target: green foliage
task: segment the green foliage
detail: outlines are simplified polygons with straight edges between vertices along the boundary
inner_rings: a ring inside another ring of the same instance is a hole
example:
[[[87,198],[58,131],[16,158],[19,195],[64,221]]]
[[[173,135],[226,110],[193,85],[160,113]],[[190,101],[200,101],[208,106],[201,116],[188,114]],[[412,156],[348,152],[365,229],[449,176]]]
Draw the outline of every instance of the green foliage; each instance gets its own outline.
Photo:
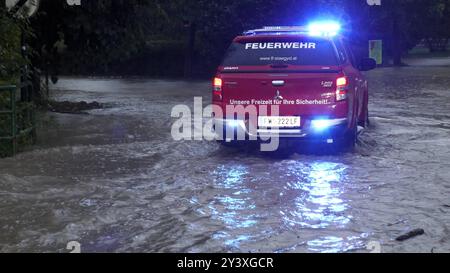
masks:
[[[0,85],[6,85],[17,84],[20,76],[21,70],[24,65],[29,63],[27,59],[22,56],[21,47],[22,34],[31,34],[31,31],[26,20],[21,20],[8,14],[5,9],[0,8]],[[0,137],[11,137],[11,132],[12,121],[10,115],[0,115]],[[11,106],[10,93],[6,91],[2,91],[0,94],[0,111],[5,110],[11,110]],[[12,155],[12,140],[0,140],[0,157]],[[30,123],[23,118],[23,112],[19,104],[16,119],[20,122],[15,125]],[[30,135],[19,138],[18,143],[24,143],[30,141]]]
[[[25,146],[33,144],[34,139],[31,133],[23,134],[19,133],[25,130],[34,126],[33,116],[33,112],[35,109],[34,103],[30,102],[18,102],[16,105],[16,115],[15,130],[17,135],[16,142],[19,149]],[[11,115],[1,115],[0,122],[0,137],[12,137],[12,124]],[[0,158],[2,157],[11,156],[13,153],[13,140],[4,139],[0,139]],[[1,92],[0,97],[1,101],[0,110],[11,110],[10,105],[9,92]]]
[[[21,31],[22,23],[10,16],[4,9],[0,9],[0,84],[4,84],[6,82],[10,83],[15,81],[20,71],[20,67],[26,62],[22,57],[20,49]]]
[[[80,7],[70,7],[63,1],[43,0],[38,14],[32,22],[40,37],[34,41],[34,48],[40,49],[42,58],[37,63],[50,62],[52,66],[57,66],[61,63],[70,64],[72,72],[97,73],[112,73],[111,68],[116,64],[120,64],[145,51],[147,42],[153,40],[167,39],[171,32],[169,19],[157,1],[123,0],[84,1]],[[67,47],[63,54],[56,52],[55,44],[59,42],[63,42]]]
[[[2,137],[6,137],[11,135],[11,119],[9,115],[0,115],[0,138]],[[0,111],[9,110],[10,110],[10,99],[9,92],[3,91],[1,92],[0,93]],[[6,140],[0,140],[0,158],[9,155],[11,151],[10,152],[11,145],[10,141]]]
[[[195,51],[195,60],[196,68],[211,73],[219,62],[231,39],[246,29],[269,25],[289,25],[305,23],[312,18],[331,17],[343,21],[346,28],[355,39],[363,40],[376,35],[382,36],[388,46],[392,46],[394,41],[399,41],[401,51],[411,47],[424,38],[443,39],[450,37],[450,0],[383,0],[381,8],[370,6],[363,0],[211,0],[113,0],[83,1],[81,7],[70,7],[64,1],[42,0],[39,13],[31,21],[38,35],[32,46],[40,53],[41,57],[33,62],[39,65],[50,63],[52,73],[103,74],[129,74],[162,75],[166,72],[170,75],[181,75],[188,32],[187,23],[195,23],[197,27]],[[57,44],[66,46],[66,50],[60,53],[56,48]]]
[[[9,15],[4,8],[0,8],[0,85],[8,85],[16,82],[19,76],[21,66],[25,63],[20,50],[22,23]],[[11,120],[7,115],[0,115],[0,137],[10,136],[10,132]],[[9,92],[0,92],[0,111],[5,110],[10,110],[10,103]],[[0,140],[0,157],[9,154],[10,144],[5,140]]]

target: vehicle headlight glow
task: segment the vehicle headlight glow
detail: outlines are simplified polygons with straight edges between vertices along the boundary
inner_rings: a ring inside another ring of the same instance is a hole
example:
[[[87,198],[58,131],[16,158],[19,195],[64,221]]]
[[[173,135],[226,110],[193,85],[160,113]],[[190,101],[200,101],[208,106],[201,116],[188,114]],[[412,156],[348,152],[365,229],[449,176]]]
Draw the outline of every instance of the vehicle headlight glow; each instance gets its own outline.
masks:
[[[320,120],[313,120],[311,125],[314,130],[318,131],[322,131],[332,126],[333,126],[333,124],[330,120],[322,119]]]
[[[341,27],[339,23],[331,21],[326,21],[322,22],[319,22],[311,23],[308,27],[309,34],[312,36],[328,36],[330,37],[338,35],[338,34],[341,29]]]
[[[239,127],[242,123],[242,121],[240,120],[228,120],[227,122],[228,126],[235,128]]]

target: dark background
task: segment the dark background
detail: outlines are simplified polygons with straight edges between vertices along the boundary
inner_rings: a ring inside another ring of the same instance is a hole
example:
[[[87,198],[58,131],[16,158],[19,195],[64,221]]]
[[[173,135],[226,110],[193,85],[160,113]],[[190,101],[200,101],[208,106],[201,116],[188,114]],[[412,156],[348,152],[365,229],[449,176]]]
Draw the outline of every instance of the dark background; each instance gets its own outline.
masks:
[[[42,0],[38,13],[29,20],[33,35],[28,35],[28,41],[34,51],[33,64],[56,75],[128,75],[166,77],[199,77],[210,76],[220,62],[224,52],[233,38],[245,30],[270,25],[301,25],[316,19],[332,18],[341,22],[346,33],[354,45],[365,51],[368,47],[367,39],[383,39],[387,56],[392,60],[394,65],[402,65],[400,56],[423,40],[432,51],[444,50],[450,36],[450,0],[382,0],[382,6],[369,6],[365,0],[233,0],[115,0],[81,1],[81,6],[69,6],[66,1]]]

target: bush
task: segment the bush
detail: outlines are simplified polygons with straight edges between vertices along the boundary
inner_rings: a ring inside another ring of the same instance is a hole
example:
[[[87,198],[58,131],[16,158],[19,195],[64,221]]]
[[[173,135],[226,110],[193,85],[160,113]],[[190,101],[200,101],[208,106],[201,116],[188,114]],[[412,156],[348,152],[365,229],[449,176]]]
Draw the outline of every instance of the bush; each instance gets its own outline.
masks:
[[[13,18],[4,10],[0,8],[0,84],[7,82],[8,83],[15,82],[19,75],[21,67],[26,64],[26,60],[22,57],[21,50],[21,35],[22,31],[25,31],[26,22]]]
[[[18,19],[11,16],[4,8],[0,7],[0,86],[9,85],[16,85],[20,77],[21,69],[28,61],[22,56],[21,45],[22,33],[27,34],[31,34],[27,21]],[[12,123],[10,115],[0,115],[0,137],[9,137],[11,134],[11,123]],[[12,154],[12,140],[0,140],[0,157],[8,156]],[[10,92],[0,92],[0,111],[5,110],[11,110]],[[17,104],[17,115],[16,119],[18,128],[23,128],[30,123],[23,118],[22,104]],[[27,140],[18,139],[18,143],[27,142]]]

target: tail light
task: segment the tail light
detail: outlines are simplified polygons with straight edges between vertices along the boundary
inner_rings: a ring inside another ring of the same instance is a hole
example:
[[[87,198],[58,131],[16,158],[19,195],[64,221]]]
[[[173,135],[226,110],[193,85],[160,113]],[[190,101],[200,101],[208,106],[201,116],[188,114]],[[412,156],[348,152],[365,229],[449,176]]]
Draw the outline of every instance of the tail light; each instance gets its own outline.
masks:
[[[342,101],[347,99],[348,95],[348,81],[347,77],[339,77],[336,81],[337,88],[336,93],[336,100],[338,101]]]
[[[213,81],[213,96],[214,100],[222,100],[222,79],[215,77]]]

